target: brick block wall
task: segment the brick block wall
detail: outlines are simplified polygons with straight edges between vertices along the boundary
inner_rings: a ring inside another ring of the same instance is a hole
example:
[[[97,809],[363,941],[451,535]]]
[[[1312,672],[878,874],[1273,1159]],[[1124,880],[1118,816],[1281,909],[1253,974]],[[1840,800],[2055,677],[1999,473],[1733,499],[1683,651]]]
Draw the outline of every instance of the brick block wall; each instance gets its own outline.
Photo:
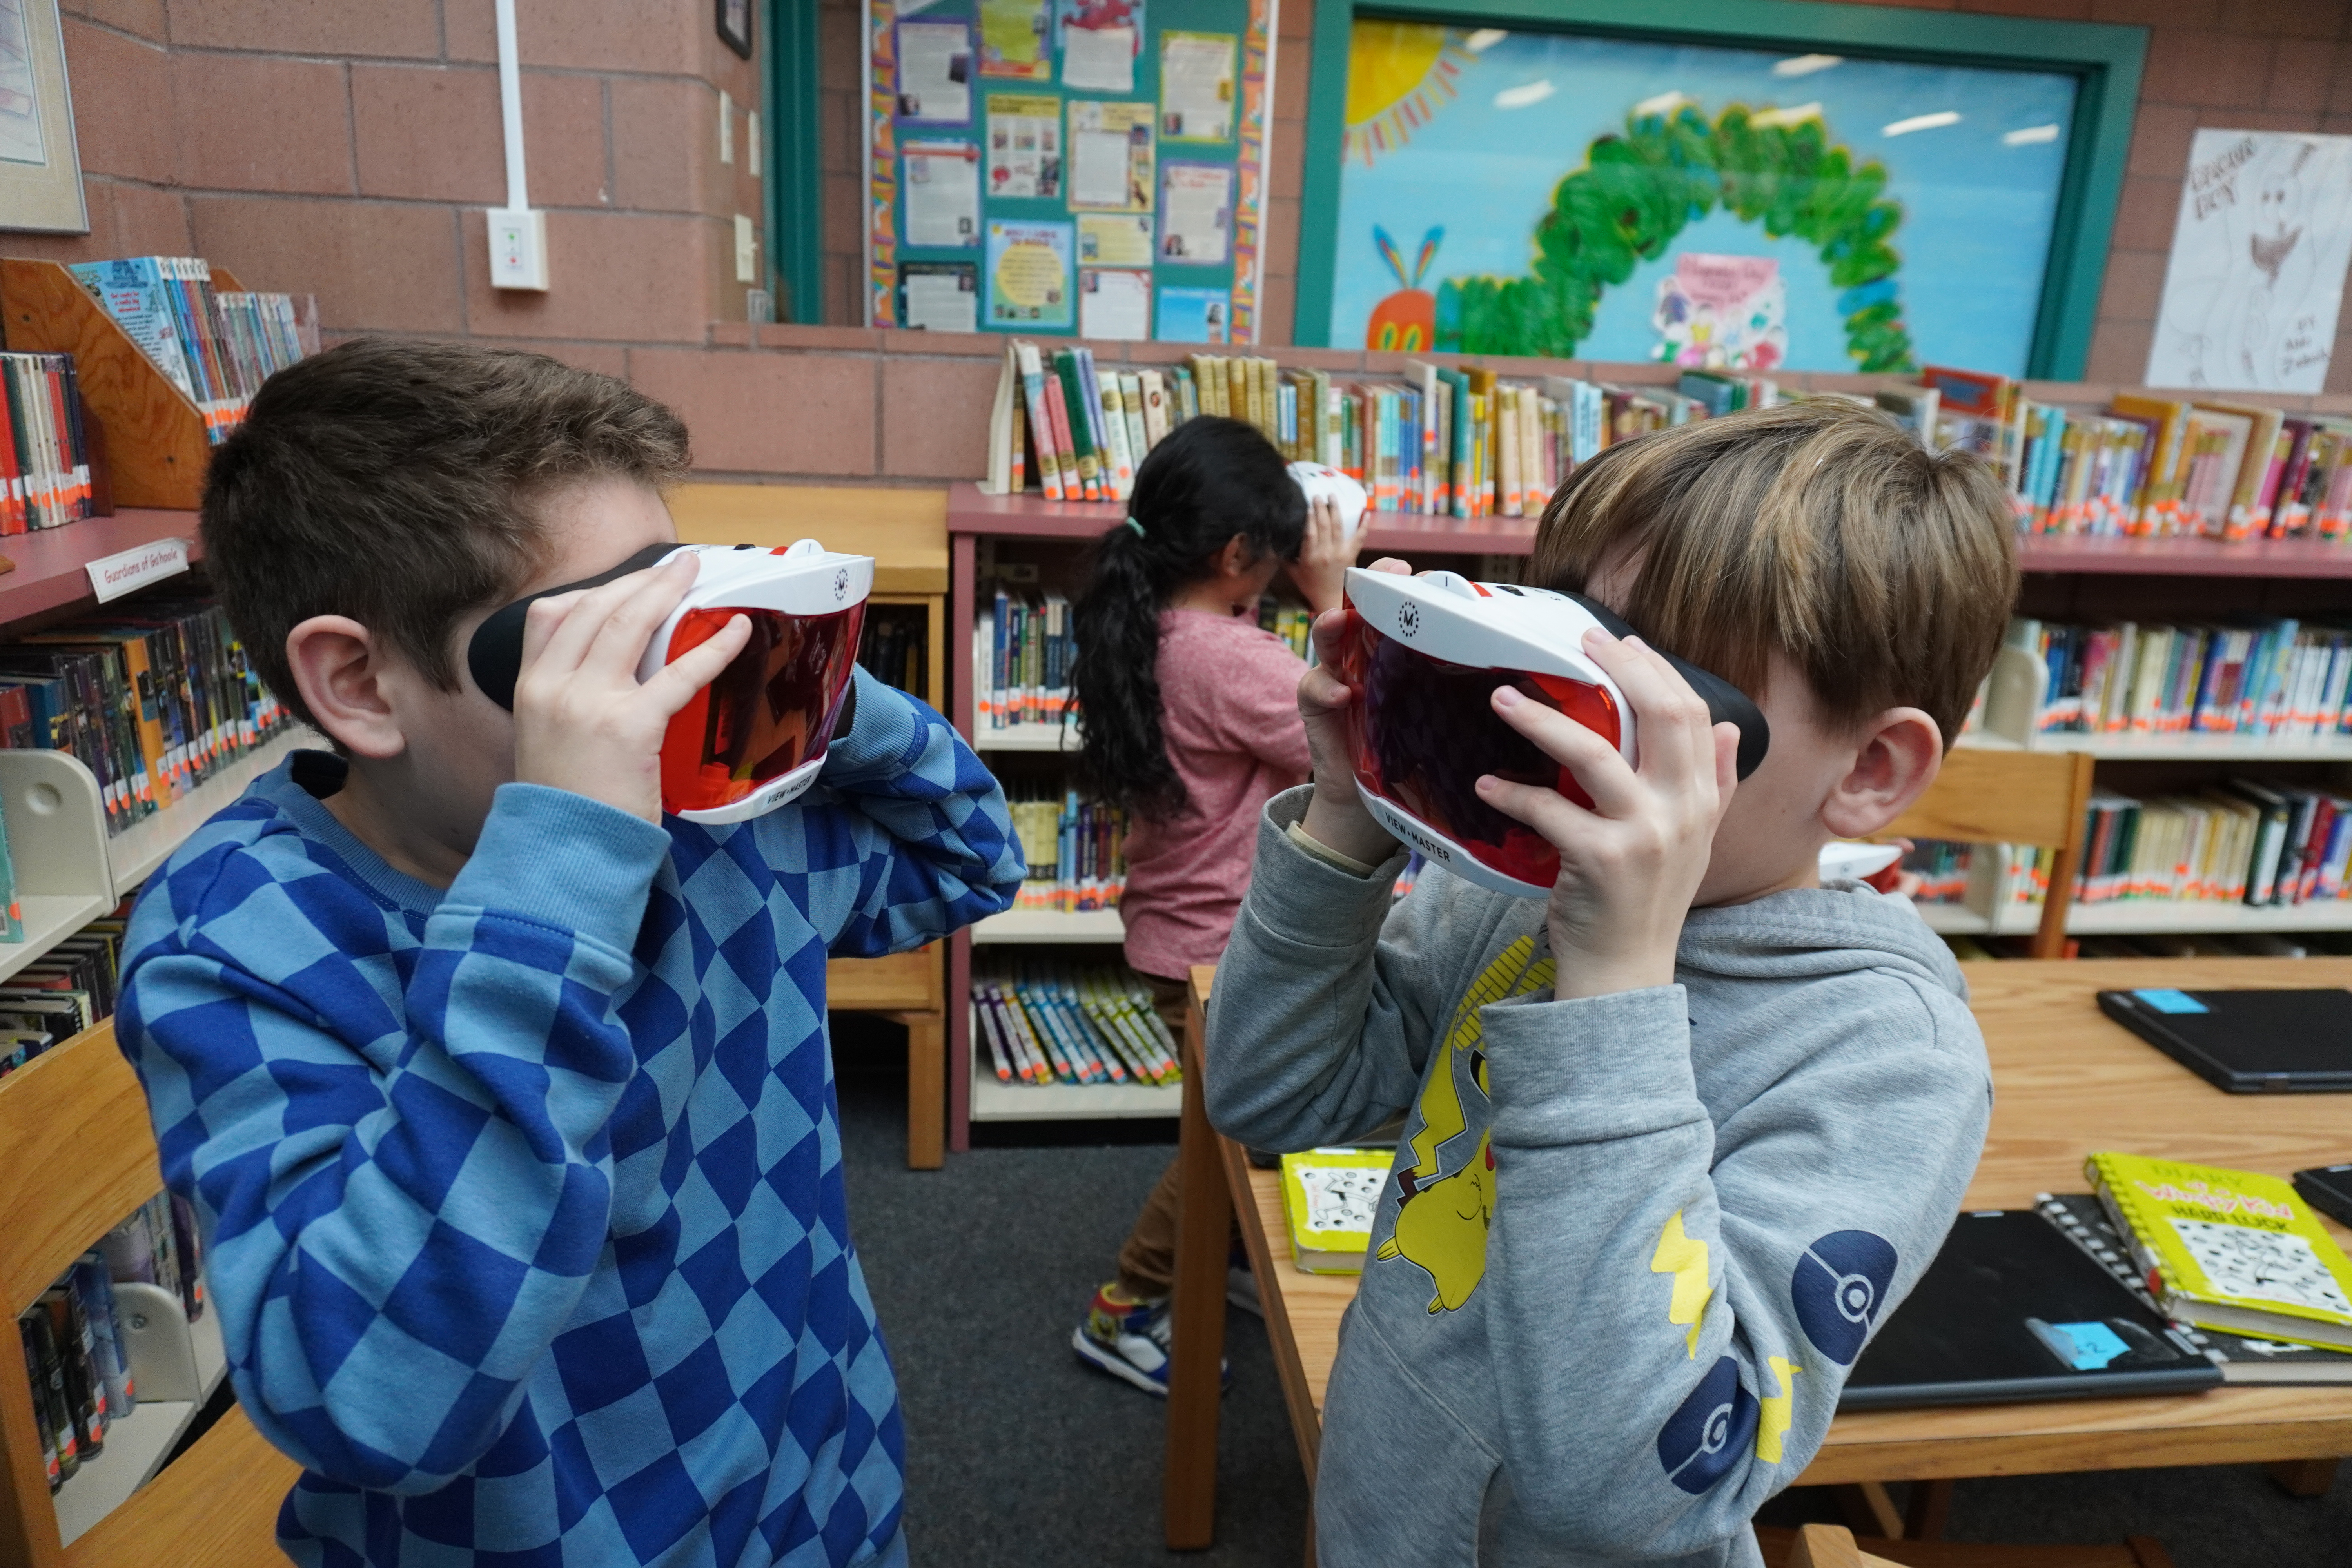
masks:
[[[65,41],[92,227],[88,237],[0,236],[5,253],[72,260],[144,253],[203,254],[253,287],[315,292],[328,332],[415,331],[540,343],[583,363],[620,363],[598,345],[621,342],[703,343],[710,321],[744,317],[744,289],[734,279],[733,214],[762,217],[761,185],[749,175],[747,114],[759,107],[758,71],[719,41],[709,0],[519,0],[530,198],[547,212],[552,290],[543,296],[489,288],[483,208],[504,204],[505,184],[492,0],[63,0]],[[732,98],[735,163],[719,161],[719,97]]]
[[[2191,139],[2199,127],[2352,132],[2352,0],[1843,0],[1990,15],[2137,25],[2149,29],[2147,64],[2085,376],[2094,382],[2130,383],[2144,374]],[[1313,6],[1297,0],[1281,7],[1270,143],[1264,343],[1286,344],[1293,336],[1306,107],[1310,81]],[[846,83],[838,101],[828,96],[827,169],[844,155],[847,180],[838,203],[828,199],[826,246],[856,276],[863,204],[856,195],[860,37],[856,0],[825,0],[839,22],[824,34],[826,81]],[[2352,305],[2341,312],[2328,388],[2352,391]],[[862,321],[854,288],[837,307],[829,292],[827,321]],[[845,154],[835,154],[835,136],[845,138]]]

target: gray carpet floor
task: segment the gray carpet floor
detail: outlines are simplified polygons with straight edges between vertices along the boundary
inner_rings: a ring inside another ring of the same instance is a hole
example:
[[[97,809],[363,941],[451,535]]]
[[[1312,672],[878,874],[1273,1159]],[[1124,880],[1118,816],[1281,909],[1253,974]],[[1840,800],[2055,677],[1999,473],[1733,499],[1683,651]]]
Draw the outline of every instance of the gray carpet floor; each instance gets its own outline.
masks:
[[[1160,1542],[1161,1405],[1077,1361],[1067,1342],[1142,1201],[1173,1151],[1172,1142],[1104,1144],[1097,1136],[1172,1136],[1172,1127],[1066,1130],[1079,1141],[950,1153],[944,1172],[908,1172],[904,1163],[903,1037],[891,1026],[836,1016],[842,1117],[852,1226],[901,1384],[908,1446],[908,1531],[916,1568],[1138,1568],[1190,1563],[1207,1568],[1297,1568],[1307,1507],[1303,1479],[1262,1325],[1239,1310],[1228,1314],[1233,1386],[1223,1405],[1218,1544],[1204,1553],[1170,1553]],[[1948,1539],[2020,1542],[2115,1542],[2134,1532],[2158,1536],[2180,1568],[2352,1568],[2352,1463],[2324,1499],[2290,1499],[2256,1466],[1968,1480],[1957,1489]],[[1805,1490],[1774,1500],[1763,1518],[1781,1525],[1838,1517],[1825,1494]]]

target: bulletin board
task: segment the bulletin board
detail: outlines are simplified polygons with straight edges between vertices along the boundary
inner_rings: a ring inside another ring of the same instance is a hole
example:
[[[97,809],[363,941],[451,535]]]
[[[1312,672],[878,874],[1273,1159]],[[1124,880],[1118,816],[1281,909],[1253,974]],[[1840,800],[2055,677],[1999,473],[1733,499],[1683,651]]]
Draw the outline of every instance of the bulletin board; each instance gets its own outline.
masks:
[[[874,326],[1250,344],[1256,337],[1260,304],[1266,131],[1272,92],[1274,0],[866,0],[867,142],[866,321]]]

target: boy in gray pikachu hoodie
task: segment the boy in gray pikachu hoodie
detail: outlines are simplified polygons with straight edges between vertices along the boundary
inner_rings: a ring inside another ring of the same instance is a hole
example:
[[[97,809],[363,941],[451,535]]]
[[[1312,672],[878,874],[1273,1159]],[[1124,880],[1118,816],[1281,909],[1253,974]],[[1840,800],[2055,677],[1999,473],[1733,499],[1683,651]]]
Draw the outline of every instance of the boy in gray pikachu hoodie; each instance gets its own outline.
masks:
[[[1479,801],[1556,846],[1562,868],[1549,901],[1492,893],[1433,868],[1391,906],[1403,855],[1355,796],[1341,724],[1352,693],[1319,667],[1300,688],[1319,782],[1273,799],[1262,824],[1252,885],[1219,973],[1210,1014],[1205,1098],[1220,1130],[1254,1146],[1287,1150],[1349,1141],[1404,1112],[1403,1132],[1327,1395],[1316,1502],[1317,1541],[1326,1568],[1568,1565],[1643,1559],[1753,1568],[1752,1514],[1811,1460],[1862,1348],[1935,1256],[1977,1163],[1990,1112],[1990,1070],[1957,964],[1911,910],[1857,883],[1817,885],[1821,846],[1884,829],[1929,784],[1997,648],[2016,583],[2005,498],[1974,457],[1925,452],[1883,417],[1848,405],[1807,403],[1689,426],[1605,450],[1562,488],[1541,521],[1528,580],[1591,594],[1656,640],[1755,695],[1772,729],[1763,764],[1734,789],[1735,733],[1641,640],[1587,639],[1636,715],[1637,766],[1555,710],[1499,687],[1495,711],[1576,775],[1590,809],[1549,789],[1482,777]]]

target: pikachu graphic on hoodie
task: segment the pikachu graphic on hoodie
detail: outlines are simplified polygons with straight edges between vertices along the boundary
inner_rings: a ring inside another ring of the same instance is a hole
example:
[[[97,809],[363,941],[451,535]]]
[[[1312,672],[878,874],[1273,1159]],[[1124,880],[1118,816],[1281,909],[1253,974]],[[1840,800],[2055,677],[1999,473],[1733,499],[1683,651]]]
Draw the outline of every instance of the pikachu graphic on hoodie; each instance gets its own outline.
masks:
[[[1486,969],[1457,1004],[1444,1041],[1444,1062],[1426,1078],[1417,1107],[1419,1127],[1410,1140],[1415,1163],[1396,1173],[1402,1196],[1392,1234],[1376,1251],[1378,1260],[1403,1259],[1428,1273],[1434,1286],[1429,1311],[1459,1310],[1483,1279],[1495,1194],[1494,1163],[1486,1111],[1487,1087],[1480,1008],[1552,986],[1556,972],[1550,957],[1536,958],[1534,938],[1524,935],[1507,946]],[[1465,1147],[1473,1122],[1465,1112],[1465,1091],[1476,1094],[1475,1146]]]

